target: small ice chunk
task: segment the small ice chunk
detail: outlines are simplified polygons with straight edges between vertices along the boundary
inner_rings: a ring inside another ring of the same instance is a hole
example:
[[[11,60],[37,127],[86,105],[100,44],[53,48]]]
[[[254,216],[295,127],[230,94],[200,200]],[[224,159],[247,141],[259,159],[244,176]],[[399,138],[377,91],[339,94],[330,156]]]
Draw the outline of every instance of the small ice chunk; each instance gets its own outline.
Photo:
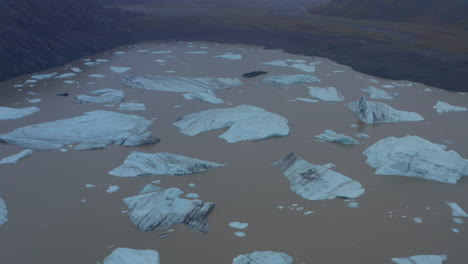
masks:
[[[113,193],[119,190],[120,188],[120,187],[116,185],[112,185],[108,187],[106,191],[108,193]]]
[[[67,80],[63,82],[67,84],[72,84],[77,83],[77,81],[71,80]]]
[[[371,137],[367,134],[363,133],[356,133],[355,136],[359,138],[366,138],[367,139]]]
[[[119,74],[124,73],[132,69],[129,67],[122,67],[112,66],[114,67],[110,67],[110,69],[112,72],[117,73]]]
[[[316,70],[316,66],[312,65],[302,64],[304,63],[297,63],[299,64],[294,64],[290,66],[290,67],[306,72],[315,72]]]
[[[85,103],[115,103],[120,102],[124,100],[124,92],[119,90],[112,89],[106,88],[108,89],[103,89],[95,90],[91,92],[91,96],[85,95],[77,95],[76,98],[76,102],[80,104]]]
[[[214,57],[226,59],[233,60],[238,60],[242,59],[242,55],[240,54],[226,53],[221,55],[215,56]]]
[[[353,138],[349,136],[342,134],[338,134],[335,132],[331,130],[326,130],[321,134],[314,137],[317,139],[323,141],[336,143],[343,144],[361,144]]]
[[[235,221],[234,222],[230,222],[229,225],[231,227],[237,229],[244,229],[248,227],[248,223],[243,222],[239,222]]]
[[[232,264],[294,264],[294,259],[285,253],[269,251],[257,251],[252,253],[238,256],[234,258]]]
[[[452,216],[457,217],[468,217],[468,215],[458,204],[454,202],[450,202],[446,201],[447,205],[451,208],[452,212]]]
[[[454,106],[447,103],[439,100],[433,108],[435,109],[437,113],[454,112],[464,112],[468,111],[468,108],[464,107]]]
[[[392,89],[396,87],[393,85],[384,85],[381,87],[388,89]]]
[[[32,84],[37,82],[37,80],[27,80],[26,79],[25,84]]]
[[[413,220],[415,223],[423,223],[423,221],[421,217],[414,217]]]
[[[172,51],[153,51],[152,54],[165,54],[172,53]]]
[[[21,152],[11,156],[6,157],[0,160],[0,164],[14,164],[18,162],[20,160],[32,154],[33,151],[31,149],[27,149],[22,151]]]
[[[427,92],[432,92],[432,89],[428,88],[426,88],[422,91]]]
[[[276,207],[281,210],[285,208],[285,206],[280,205],[278,206]]]
[[[241,231],[238,231],[234,232],[234,235],[238,237],[244,237],[247,235],[243,232]]]
[[[8,221],[8,209],[7,211],[6,205],[0,193],[0,225],[2,225]]]
[[[104,259],[103,264],[160,264],[160,258],[158,252],[154,250],[139,250],[127,248],[116,248],[111,254]]]
[[[188,186],[193,188],[194,187],[197,185],[194,183],[189,183]]]
[[[359,203],[354,201],[355,202],[349,202],[347,206],[350,208],[359,208]]]
[[[123,55],[127,52],[121,51],[117,51],[113,53],[113,54],[118,56]]]
[[[110,61],[107,59],[96,59],[96,62],[102,63]]]
[[[93,188],[97,186],[94,184],[85,184],[85,188]]]
[[[188,51],[190,52],[186,52],[184,53],[191,54],[206,54],[209,52],[205,51]]]
[[[295,98],[295,100],[300,101],[312,103],[316,103],[320,101],[318,100],[307,98]]]
[[[88,75],[88,77],[93,78],[102,78],[106,77],[106,75],[98,74],[90,74],[92,75]]]
[[[460,231],[456,228],[451,228],[451,230],[455,233],[460,233]]]
[[[46,74],[42,74],[32,75],[31,77],[32,79],[41,80],[48,79],[53,77],[59,73],[55,72],[53,73]]]
[[[80,202],[82,203],[86,203],[87,201],[87,199],[81,199]]]
[[[85,62],[84,65],[89,66],[93,66],[98,65],[101,63],[97,62]]]
[[[459,224],[463,224],[463,222],[464,222],[462,218],[453,217],[455,218],[451,219],[455,222],[453,223]]]
[[[32,114],[39,111],[40,109],[36,107],[16,108],[4,107],[0,107],[0,120],[7,120],[18,119]]]
[[[68,150],[64,148],[60,149],[59,151],[63,152],[67,152]]]
[[[392,262],[396,263],[397,264],[441,264],[447,259],[447,255],[418,255],[414,256],[401,258],[391,258]]]
[[[200,196],[196,193],[189,193],[185,195],[187,196],[185,197],[193,199],[198,199],[199,197]]]
[[[381,89],[379,89],[373,86],[369,86],[369,87],[365,89],[360,89],[365,92],[369,95],[370,98],[375,99],[388,99],[388,100],[396,98],[400,94],[396,93],[393,93],[391,94]]]
[[[198,100],[212,104],[223,104],[224,102],[223,100],[216,97],[215,93],[210,90],[203,92],[198,92],[183,94],[183,97],[188,100]]]
[[[146,50],[142,49],[143,50],[137,50],[137,52],[141,54],[145,54],[149,52],[150,51]]]
[[[309,87],[309,95],[320,100],[324,101],[339,102],[344,101],[344,97],[343,96],[336,88],[332,87],[321,88],[319,87]]]
[[[379,81],[374,79],[368,79],[369,82],[378,83],[379,83]]]
[[[34,99],[27,99],[27,102],[32,103],[38,103],[42,101],[42,99],[36,98]]]
[[[264,62],[266,63],[261,63],[261,65],[277,66],[284,67],[288,67],[288,63],[284,60],[274,60],[276,61]]]
[[[328,164],[324,164],[323,167],[330,169],[334,167],[336,167],[336,165],[332,163],[326,163]]]
[[[163,188],[154,185],[152,184],[147,184],[143,186],[139,191],[140,195],[142,193],[147,193],[161,190]]]
[[[119,110],[124,111],[145,111],[146,109],[146,108],[145,104],[139,103],[121,103],[119,106]]]
[[[79,73],[83,71],[81,69],[76,67],[73,67],[69,69],[76,73]]]
[[[61,79],[70,78],[76,76],[76,73],[65,73],[54,77],[54,79]]]
[[[164,63],[167,61],[163,59],[156,59],[155,61],[159,63]]]
[[[303,215],[309,215],[314,213],[314,211],[307,211],[303,213],[305,214]]]

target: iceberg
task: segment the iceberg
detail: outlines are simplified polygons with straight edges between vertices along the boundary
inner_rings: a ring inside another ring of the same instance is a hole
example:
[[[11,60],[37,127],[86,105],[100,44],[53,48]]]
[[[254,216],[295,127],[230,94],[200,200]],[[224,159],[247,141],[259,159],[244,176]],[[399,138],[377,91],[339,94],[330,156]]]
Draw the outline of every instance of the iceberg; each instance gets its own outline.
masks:
[[[414,256],[401,258],[392,258],[391,261],[397,264],[441,264],[447,259],[447,255],[418,255]]]
[[[225,102],[221,99],[217,98],[215,94],[210,90],[203,92],[197,92],[184,94],[183,97],[188,100],[199,100],[207,103],[214,104],[222,104]]]
[[[339,102],[344,101],[344,98],[342,94],[333,87],[320,88],[318,87],[309,87],[309,95],[313,97],[321,100],[324,101]]]
[[[4,201],[0,192],[0,225],[2,225],[8,221],[8,213],[5,202]]]
[[[120,187],[116,185],[112,185],[108,187],[106,191],[108,193],[113,193],[119,190],[120,188]]]
[[[145,111],[146,109],[146,108],[145,104],[139,103],[121,103],[119,106],[119,110],[124,111]]]
[[[185,224],[196,230],[207,234],[209,229],[207,219],[208,216],[214,208],[216,204],[209,202],[205,202],[201,200],[191,200],[180,198],[184,191],[177,188],[171,188],[163,190],[125,198],[123,200],[129,209],[129,218],[140,231],[146,231],[163,230],[168,229],[177,224]]]
[[[294,259],[288,255],[284,253],[280,252],[266,251],[256,251],[249,254],[240,255],[234,258],[232,264],[293,264]]]
[[[226,53],[221,55],[215,56],[214,57],[227,59],[232,60],[238,60],[242,59],[242,55],[240,54]]]
[[[124,92],[119,90],[111,89],[98,89],[100,90],[95,90],[91,92],[91,96],[85,95],[77,95],[76,98],[76,102],[80,104],[85,103],[113,103],[122,102],[124,99]]]
[[[119,74],[124,73],[132,69],[129,67],[110,67],[110,70],[114,73],[115,73]]]
[[[267,77],[262,80],[263,83],[273,85],[285,85],[302,84],[320,82],[320,79],[316,77],[308,75],[300,74],[296,74],[298,75],[280,75]]]
[[[33,151],[30,149],[26,149],[28,150],[24,150],[17,154],[10,156],[4,158],[0,160],[0,164],[14,164],[18,162],[20,160],[32,154]]]
[[[447,200],[447,205],[451,208],[452,212],[452,216],[455,217],[468,217],[468,215],[457,203],[453,202],[448,202]]]
[[[437,113],[454,112],[462,111],[464,112],[468,111],[468,108],[464,107],[454,106],[447,103],[439,100],[433,108],[435,109]]]
[[[103,264],[160,264],[160,258],[158,252],[154,250],[139,250],[127,248],[116,248],[111,254],[104,259]]]
[[[325,130],[323,133],[317,136],[314,137],[317,139],[323,141],[336,143],[343,144],[361,144],[353,138],[349,136],[342,134],[338,134],[335,132],[331,130]]]
[[[410,121],[421,121],[425,119],[422,116],[414,112],[410,112],[397,110],[391,107],[384,103],[378,102],[367,101],[364,96],[357,101],[346,104],[347,108],[354,112],[359,118],[359,119],[368,124],[379,123],[405,122]]]
[[[40,109],[36,107],[16,108],[4,107],[0,107],[0,120],[7,120],[18,119],[32,114],[39,111]]]
[[[213,168],[224,166],[218,163],[196,159],[180,155],[162,152],[153,154],[138,152],[134,151],[126,158],[123,164],[109,172],[110,175],[121,177],[133,177],[153,175],[170,175],[172,176],[185,175],[203,172]]]
[[[396,93],[391,93],[391,94],[381,89],[379,89],[373,86],[369,86],[368,88],[361,90],[367,93],[371,99],[388,99],[388,100],[396,98],[400,94]]]
[[[283,117],[254,106],[246,105],[241,105],[233,108],[217,109],[207,110],[190,114],[178,119],[174,124],[178,128],[180,132],[186,135],[193,136],[209,131],[224,128],[230,128],[219,137],[230,143],[249,140],[253,141],[266,139],[271,137],[280,136],[287,136],[289,132],[288,120]]]
[[[302,159],[301,157],[294,153],[290,153],[272,165],[279,168],[288,179],[290,183],[290,188],[291,190],[305,199],[310,200],[322,200],[333,199],[338,197],[343,198],[356,198],[363,194],[365,190],[359,182],[355,181],[348,177],[322,166],[312,164]]]
[[[389,137],[381,140],[371,146],[364,151],[364,155],[367,156],[367,164],[376,169],[375,173],[379,175],[396,175],[414,177],[448,183],[455,183],[462,177],[468,175],[468,160],[464,159],[455,151],[446,151],[444,146],[433,143],[420,137],[407,135],[401,138]]]
[[[43,150],[58,149],[71,144],[80,143],[73,149],[78,150],[103,148],[114,145],[133,146],[152,144],[159,142],[158,138],[148,131],[153,122],[142,117],[100,110],[88,112],[81,116],[23,127],[15,130],[6,134],[0,134],[0,141],[26,148]]]

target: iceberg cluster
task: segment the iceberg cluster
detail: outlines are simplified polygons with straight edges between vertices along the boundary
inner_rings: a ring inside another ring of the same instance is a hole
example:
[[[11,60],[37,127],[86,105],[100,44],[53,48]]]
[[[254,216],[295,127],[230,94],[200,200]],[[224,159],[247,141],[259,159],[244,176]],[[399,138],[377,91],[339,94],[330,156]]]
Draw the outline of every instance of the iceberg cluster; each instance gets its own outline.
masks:
[[[320,79],[316,77],[308,75],[300,74],[296,74],[298,75],[284,75],[270,76],[263,79],[262,82],[266,84],[275,85],[284,85],[303,84],[319,82],[320,82]]]
[[[4,107],[0,107],[0,120],[7,120],[18,119],[32,114],[39,111],[40,109],[36,107],[16,108]]]
[[[321,100],[324,101],[339,102],[344,101],[344,97],[336,88],[332,87],[321,88],[319,87],[309,87],[309,95],[313,97]]]
[[[95,90],[91,92],[91,96],[85,95],[77,95],[76,98],[76,102],[80,104],[85,103],[113,103],[122,102],[124,98],[124,92],[119,90],[111,89],[98,89],[100,90]]]
[[[335,132],[331,130],[325,130],[323,133],[317,136],[314,137],[319,140],[324,141],[342,144],[361,144],[353,138],[349,136],[342,134],[338,134]]]
[[[447,255],[418,255],[414,256],[401,258],[392,258],[391,261],[397,264],[441,264],[447,259]]]
[[[154,250],[139,250],[127,248],[116,248],[111,254],[104,259],[103,264],[160,264],[160,258],[158,252]]]
[[[232,264],[293,264],[294,259],[288,255],[284,253],[280,252],[266,251],[256,251],[249,254],[240,255],[234,258]]]
[[[462,111],[464,112],[468,111],[468,108],[464,107],[454,106],[447,103],[439,100],[433,108],[435,109],[437,113],[453,112],[457,112]]]

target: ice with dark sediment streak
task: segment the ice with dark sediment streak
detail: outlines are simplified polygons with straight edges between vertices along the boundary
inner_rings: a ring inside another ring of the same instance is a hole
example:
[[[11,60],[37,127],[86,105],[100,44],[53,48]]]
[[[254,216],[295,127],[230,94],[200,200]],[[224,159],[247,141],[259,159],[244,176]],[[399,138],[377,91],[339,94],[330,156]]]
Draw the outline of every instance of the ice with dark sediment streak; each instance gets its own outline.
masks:
[[[448,202],[447,200],[447,205],[451,208],[452,212],[452,216],[455,217],[468,217],[468,215],[457,203],[453,202]]]
[[[379,175],[397,175],[414,177],[448,183],[455,183],[462,177],[468,175],[468,160],[463,158],[456,152],[452,150],[447,151],[445,146],[433,143],[420,137],[407,135],[401,138],[389,137],[381,140],[371,146],[364,151],[364,155],[367,156],[367,164],[376,169],[375,173]]]
[[[126,248],[115,248],[111,254],[104,259],[103,264],[160,264],[160,260],[159,253],[154,250],[141,250]]]
[[[207,103],[214,104],[222,104],[225,102],[221,99],[217,98],[214,92],[210,90],[202,92],[196,92],[184,94],[183,97],[188,100],[199,100]]]
[[[343,134],[339,134],[331,130],[326,130],[321,134],[314,137],[317,139],[323,141],[336,143],[343,144],[360,144],[360,143],[350,136],[348,136]]]
[[[347,108],[354,112],[359,118],[359,119],[368,124],[379,123],[405,122],[410,121],[421,121],[425,119],[417,113],[397,110],[384,103],[379,102],[367,101],[363,95],[359,100],[346,104]]]
[[[242,82],[236,78],[212,78],[208,77],[202,78],[176,77],[170,76],[153,75],[155,76],[127,76],[122,78],[122,82],[129,87],[136,88],[159,91],[176,92],[190,93],[197,92],[215,91],[218,90],[228,89],[233,87],[242,85]]]
[[[120,177],[133,177],[153,175],[170,175],[174,176],[181,175],[185,175],[203,172],[213,168],[224,166],[218,163],[188,157],[170,153],[158,153],[152,154],[133,151],[125,160],[123,164],[109,172],[109,174]]]
[[[6,207],[6,205],[2,197],[1,192],[0,195],[0,225],[2,225],[8,221],[8,211]]]
[[[242,141],[252,141],[261,140],[277,136],[287,136],[289,132],[288,120],[279,115],[267,111],[261,108],[249,105],[240,105],[232,108],[216,109],[212,109],[194,113],[179,118],[174,124],[178,127],[180,132],[186,135],[193,136],[209,131],[224,128],[230,128],[219,137],[230,143]]]
[[[435,109],[437,113],[454,112],[464,112],[468,111],[468,108],[464,107],[456,106],[451,105],[445,102],[443,102],[439,100],[433,108]]]
[[[255,251],[255,252],[238,256],[234,258],[232,264],[294,264],[294,259],[290,256],[286,254],[281,252],[267,251]]]
[[[21,152],[11,156],[6,157],[2,159],[0,159],[0,164],[14,164],[18,162],[20,160],[32,154],[33,151],[31,149],[27,149],[22,151]]]
[[[336,88],[332,87],[327,87],[323,88],[317,87],[309,87],[309,95],[320,100],[324,101],[339,102],[344,101],[344,97]]]
[[[135,146],[158,143],[159,139],[148,130],[153,122],[142,117],[101,110],[88,112],[81,116],[60,120],[22,127],[8,133],[0,135],[0,141],[26,148],[44,150],[57,149],[61,148],[65,145],[80,143],[73,149],[77,150],[105,148],[112,145]]]
[[[124,92],[119,90],[112,89],[106,88],[108,89],[103,89],[95,90],[91,92],[91,96],[87,95],[77,95],[76,98],[76,102],[81,104],[84,103],[113,103],[122,102],[124,99]]]
[[[399,94],[397,93],[389,93],[381,89],[379,89],[373,86],[369,86],[368,88],[361,90],[367,93],[371,99],[385,99],[389,100],[398,97]]]
[[[40,109],[36,107],[16,108],[4,107],[0,107],[0,120],[7,120],[18,119],[32,114],[39,111]]]
[[[280,75],[267,77],[262,80],[263,83],[273,85],[284,85],[303,84],[320,82],[320,79],[316,77],[308,75],[301,74],[298,74],[294,75]]]
[[[205,202],[201,200],[185,199],[179,197],[183,194],[183,191],[177,188],[171,188],[163,190],[125,198],[123,200],[129,209],[129,218],[140,231],[166,230],[177,224],[185,224],[196,230],[204,233],[208,233],[209,229],[207,218],[216,205],[211,202]]]
[[[338,197],[343,198],[356,198],[363,194],[365,191],[361,184],[348,177],[322,166],[312,164],[302,159],[301,157],[294,153],[290,153],[272,165],[279,168],[288,179],[290,183],[290,189],[297,194],[308,200],[322,200],[333,199]]]
[[[447,259],[447,255],[415,255],[415,256],[399,258],[393,258],[391,259],[393,263],[400,264],[441,264]]]

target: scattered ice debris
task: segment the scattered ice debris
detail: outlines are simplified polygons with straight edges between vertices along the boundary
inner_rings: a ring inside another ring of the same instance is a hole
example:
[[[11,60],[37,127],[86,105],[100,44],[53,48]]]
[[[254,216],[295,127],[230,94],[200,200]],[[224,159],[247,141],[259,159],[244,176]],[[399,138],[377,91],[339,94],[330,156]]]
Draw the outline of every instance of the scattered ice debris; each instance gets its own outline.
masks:
[[[359,138],[366,138],[367,139],[371,137],[367,134],[363,133],[356,133],[355,136]]]
[[[147,193],[161,190],[163,188],[154,185],[152,184],[147,184],[143,186],[139,191],[140,194],[145,193]]]
[[[70,67],[70,70],[76,73],[79,73],[83,71],[81,69],[76,67],[72,67],[71,69]]]
[[[336,88],[332,87],[321,88],[319,87],[308,87],[310,96],[321,100],[324,101],[339,102],[344,101],[344,97],[343,96]]]
[[[319,165],[312,164],[304,160],[295,153],[290,153],[272,165],[279,168],[288,179],[290,183],[290,189],[297,194],[308,200],[320,200],[333,199],[339,197],[356,198],[363,194],[365,191],[360,183],[352,179],[334,171]]]
[[[214,92],[210,90],[203,92],[196,92],[184,94],[183,97],[188,100],[198,100],[212,104],[222,104],[225,102],[221,99],[217,98]]]
[[[93,188],[97,186],[94,184],[85,184],[85,188]]]
[[[242,74],[242,77],[247,78],[251,78],[266,74],[268,73],[264,71],[253,71],[251,72],[250,72]]]
[[[160,258],[158,252],[154,250],[139,250],[127,248],[116,248],[111,254],[104,259],[103,264],[160,264]]]
[[[113,66],[115,67],[110,67],[110,70],[115,73],[119,74],[124,73],[132,69],[129,67],[121,67]]]
[[[309,215],[314,213],[314,211],[307,211],[303,213],[305,214],[303,215]]]
[[[358,116],[360,120],[368,124],[379,123],[403,122],[408,121],[420,121],[425,119],[418,114],[414,112],[410,112],[397,110],[391,107],[384,103],[379,102],[367,101],[364,96],[359,99],[361,100],[355,101],[345,105]]]
[[[113,193],[119,190],[120,188],[120,187],[116,185],[112,185],[108,187],[106,191],[108,193]]]
[[[106,77],[106,75],[98,74],[90,74],[92,75],[88,75],[88,77],[93,78],[102,78]]]
[[[459,224],[463,224],[464,220],[463,222],[463,219],[459,218],[454,217],[456,218],[451,219],[455,222],[453,223]]]
[[[397,93],[393,93],[391,94],[381,89],[379,89],[373,86],[369,86],[369,87],[365,89],[360,89],[363,91],[367,93],[371,99],[393,99],[399,96],[399,94]]]
[[[395,175],[415,177],[449,183],[455,183],[462,177],[468,174],[468,160],[464,159],[455,151],[446,151],[444,146],[436,144],[419,137],[407,135],[401,138],[389,137],[379,141],[365,150],[363,155],[367,156],[367,164],[376,169],[376,174],[381,175]]]
[[[0,193],[0,225],[2,225],[8,221],[8,209],[7,211],[6,205]]]
[[[112,145],[135,146],[158,143],[160,141],[148,130],[153,122],[142,117],[100,110],[88,112],[81,116],[60,120],[22,127],[6,134],[0,134],[0,141],[26,148],[45,150],[56,149],[62,148],[65,145],[80,143],[73,149],[77,150],[105,148]]]
[[[51,78],[55,76],[56,74],[57,76],[57,72],[53,72],[55,73],[43,74],[32,75],[31,78],[37,80],[42,80]]]
[[[468,217],[468,215],[457,203],[453,202],[448,202],[447,200],[447,205],[451,208],[452,212],[452,216],[455,217]]]
[[[381,87],[388,89],[392,89],[396,87],[393,85],[384,85]]]
[[[235,222],[230,222],[229,225],[231,228],[240,229],[244,229],[248,227],[248,223],[233,221]]]
[[[397,264],[441,264],[447,259],[447,255],[418,255],[414,256],[401,258],[391,258],[392,262],[396,263]]]
[[[189,183],[188,186],[192,188],[196,186],[196,184],[194,183]]]
[[[22,151],[21,152],[11,156],[6,157],[0,160],[0,164],[15,164],[22,159],[32,154],[33,151],[31,149],[27,149]]]
[[[117,51],[113,53],[113,54],[118,56],[123,55],[127,52],[121,51]]]
[[[153,175],[173,175],[171,176],[185,175],[203,172],[210,169],[223,166],[224,165],[214,162],[201,160],[180,155],[162,152],[153,154],[133,151],[126,159],[123,164],[109,172],[109,174],[120,177],[133,177]]]
[[[146,109],[146,108],[145,104],[139,103],[121,103],[119,106],[119,110],[124,111],[145,111]]]
[[[185,195],[187,198],[194,199],[198,199],[199,197],[200,196],[196,193],[189,193]]]
[[[205,51],[188,51],[190,52],[186,52],[184,53],[191,54],[206,54],[209,52]]]
[[[320,82],[320,79],[316,77],[308,75],[300,74],[296,74],[298,75],[280,75],[267,77],[262,80],[263,83],[273,85],[285,85],[302,84]]]
[[[315,137],[315,138],[321,141],[328,142],[330,142],[342,144],[361,144],[353,138],[349,136],[342,134],[338,134],[335,132],[331,130],[326,130],[321,134]]]
[[[245,237],[246,236],[245,232],[240,231],[236,231],[235,233],[234,231],[234,235],[238,237]]]
[[[242,55],[240,54],[226,53],[221,55],[215,56],[214,57],[226,59],[233,60],[238,60],[242,59]]]
[[[460,231],[456,228],[451,228],[452,232],[456,233],[460,233]]]
[[[453,112],[457,112],[461,111],[465,112],[468,111],[468,108],[464,107],[454,106],[447,103],[439,100],[434,106],[433,108],[435,109],[437,113]]]
[[[7,120],[18,119],[32,114],[39,111],[40,109],[36,107],[16,108],[4,107],[0,107],[0,120]]]
[[[232,264],[294,264],[294,259],[285,253],[269,251],[255,251],[255,252],[248,254],[238,256],[234,258]]]
[[[152,54],[165,54],[172,53],[172,51],[153,51]]]
[[[316,103],[320,101],[318,100],[307,98],[295,98],[295,100],[300,101],[312,103]]]
[[[423,223],[423,221],[421,217],[414,217],[413,220],[415,223]]]
[[[32,103],[38,103],[42,101],[42,99],[36,98],[34,99],[27,99],[27,102]]]
[[[204,132],[224,128],[230,128],[218,137],[222,138],[231,143],[242,141],[252,141],[261,140],[277,136],[287,136],[289,132],[288,120],[283,117],[254,106],[246,105],[240,105],[236,107],[220,109],[212,109],[190,114],[180,118],[173,124],[180,129],[179,131],[185,135],[194,136]]]
[[[85,95],[77,95],[76,98],[76,102],[80,104],[85,103],[111,103],[122,102],[124,99],[124,92],[119,90],[112,89],[106,88],[108,89],[101,89],[90,92],[91,96]]]
[[[177,224],[183,223],[196,230],[204,233],[208,233],[208,226],[207,217],[215,207],[214,203],[197,200],[189,200],[178,197],[183,194],[183,191],[177,188],[170,188],[163,190],[139,195],[123,199],[129,210],[129,216],[134,225],[141,231],[165,230]]]

